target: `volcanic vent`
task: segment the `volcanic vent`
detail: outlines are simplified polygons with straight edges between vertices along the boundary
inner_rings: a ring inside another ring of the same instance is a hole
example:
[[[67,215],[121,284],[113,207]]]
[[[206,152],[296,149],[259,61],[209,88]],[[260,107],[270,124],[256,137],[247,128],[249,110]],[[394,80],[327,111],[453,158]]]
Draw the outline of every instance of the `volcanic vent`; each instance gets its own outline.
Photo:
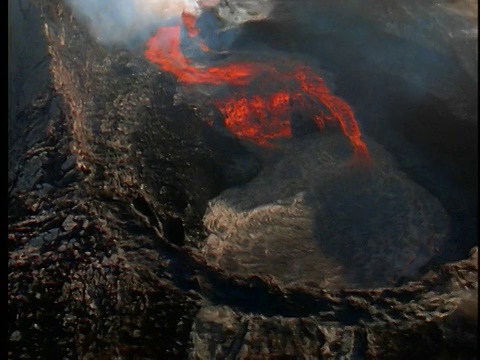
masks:
[[[291,137],[291,114],[297,111],[310,113],[318,128],[322,129],[326,122],[336,122],[342,131],[349,139],[355,150],[355,154],[364,158],[368,158],[367,150],[360,138],[360,131],[349,106],[341,99],[331,94],[323,79],[308,68],[299,64],[283,69],[284,64],[229,61],[223,64],[204,67],[195,64],[183,55],[180,48],[181,25],[161,27],[148,41],[145,55],[148,60],[158,65],[161,70],[174,74],[179,82],[186,85],[208,84],[213,85],[226,85],[234,87],[232,96],[225,99],[214,99],[213,104],[223,116],[223,125],[238,138],[250,140],[260,145],[267,145],[270,139]],[[272,82],[280,89],[265,95],[259,94],[247,95],[251,82],[258,86],[267,81]],[[182,17],[184,29],[189,37],[197,37],[199,32],[195,27],[195,18],[190,14],[183,12]],[[209,47],[199,38],[198,45],[201,50],[209,52]]]
[[[223,59],[216,59],[208,44],[202,40],[195,15],[183,11],[179,24],[160,27],[146,43],[145,57],[164,71],[174,75],[184,91],[194,97],[206,92],[211,95],[204,98],[203,108],[214,107],[221,116],[221,125],[237,138],[260,146],[256,149],[264,158],[264,168],[254,180],[242,186],[230,189],[211,201],[204,218],[204,224],[210,234],[200,252],[211,266],[242,276],[261,274],[273,277],[285,284],[307,283],[326,288],[379,286],[395,282],[402,277],[415,275],[421,267],[439,252],[449,235],[448,217],[438,200],[406,177],[395,165],[391,156],[371,139],[363,140],[352,110],[344,100],[334,95],[320,75],[297,60],[279,59],[269,61],[237,60],[238,54],[232,53]],[[293,128],[300,126],[308,129],[307,123],[314,124],[317,131],[300,130],[301,136],[295,136]],[[194,58],[200,53],[206,53],[203,64]],[[187,57],[182,50],[193,54],[192,58]],[[217,123],[207,118],[211,125]]]

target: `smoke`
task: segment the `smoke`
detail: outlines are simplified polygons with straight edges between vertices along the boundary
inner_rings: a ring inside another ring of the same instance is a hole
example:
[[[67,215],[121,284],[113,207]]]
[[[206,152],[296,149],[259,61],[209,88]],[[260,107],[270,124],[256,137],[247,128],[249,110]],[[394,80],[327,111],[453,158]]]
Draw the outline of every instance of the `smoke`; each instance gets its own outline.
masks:
[[[91,32],[97,39],[101,43],[105,45],[115,45],[119,44],[124,45],[129,43],[133,40],[141,41],[147,38],[155,28],[162,24],[179,21],[182,11],[186,10],[192,12],[198,12],[198,3],[194,0],[119,0],[115,1],[105,0],[67,0],[71,7],[75,16],[80,20],[87,24]]]
[[[139,42],[145,41],[157,27],[173,23],[179,23],[183,10],[198,17],[204,9],[209,9],[217,18],[223,30],[232,28],[249,21],[261,20],[267,18],[272,10],[272,4],[270,0],[247,1],[207,0],[119,0],[115,1],[105,0],[67,0],[77,18],[87,24],[93,36],[101,43],[105,45],[130,45],[132,41]]]
[[[478,24],[470,20],[466,15],[460,16],[441,6],[446,1],[422,1],[414,0],[385,2],[374,0],[322,1],[306,0],[302,2],[302,6],[290,0],[277,0],[271,19],[279,23],[282,27],[294,28],[296,33],[301,32],[304,39],[311,39],[300,46],[322,58],[333,57],[326,51],[342,52],[347,56],[356,55],[348,60],[353,64],[361,62],[377,68],[377,72],[390,73],[409,78],[419,89],[427,89],[442,98],[447,98],[459,76],[459,67],[452,55],[458,52],[464,55],[471,55],[476,45]],[[470,56],[463,65],[472,74],[477,65],[477,56]],[[337,44],[337,48],[326,50],[329,40]],[[347,50],[354,51],[351,55]]]

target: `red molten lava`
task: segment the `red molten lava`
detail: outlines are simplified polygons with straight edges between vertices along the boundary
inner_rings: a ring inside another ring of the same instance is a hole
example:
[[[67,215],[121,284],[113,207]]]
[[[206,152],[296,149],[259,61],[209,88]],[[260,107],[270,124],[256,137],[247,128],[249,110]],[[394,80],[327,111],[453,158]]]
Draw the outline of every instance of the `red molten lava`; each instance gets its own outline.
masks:
[[[217,101],[214,104],[224,117],[224,124],[227,129],[239,138],[250,140],[260,145],[268,146],[271,139],[291,137],[289,100],[291,95],[284,91],[271,94],[269,97],[262,97],[255,95],[249,98],[245,96]]]
[[[322,78],[305,66],[296,66],[293,70],[282,73],[273,65],[242,62],[225,64],[220,66],[200,67],[193,64],[183,54],[180,49],[180,37],[181,25],[159,28],[155,34],[147,40],[145,54],[146,59],[159,66],[162,71],[172,73],[180,83],[187,85],[203,84],[218,85],[224,84],[240,88],[236,95],[226,99],[218,99],[211,101],[223,116],[225,127],[238,138],[252,141],[259,145],[269,146],[272,139],[291,137],[291,119],[294,111],[301,111],[310,116],[321,131],[326,122],[335,122],[353,146],[356,158],[369,159],[367,148],[361,139],[361,133],[352,111],[346,102],[331,93]],[[244,94],[251,88],[247,86],[265,74],[271,83],[282,89],[263,96],[263,92],[248,96]],[[195,26],[196,17],[183,11],[182,18],[183,26],[188,36],[194,38],[200,33]],[[208,51],[208,47],[200,39],[199,44],[202,51]]]
[[[185,11],[183,11],[181,15],[183,24],[186,30],[189,37],[193,37],[197,36],[199,32],[195,25],[196,23],[196,19],[195,15],[192,14]]]
[[[183,11],[181,15],[182,19],[182,21],[189,37],[193,37],[198,36],[199,32],[195,25],[196,23],[196,19],[195,15],[192,14],[185,11]],[[198,39],[200,49],[205,52],[209,51],[209,49],[207,45],[200,39]]]
[[[184,57],[180,49],[180,26],[160,27],[152,37],[147,40],[146,47],[144,54],[149,61],[159,66],[161,70],[171,73],[176,76],[178,81],[185,84],[208,84],[217,85],[226,84],[241,86],[245,86],[260,73],[268,71],[271,67],[257,65],[248,63],[239,63],[227,64],[220,67],[214,67],[203,68],[192,65],[188,59]]]
[[[324,118],[326,120],[334,119],[338,124],[342,132],[350,141],[354,147],[356,154],[366,158],[368,157],[368,151],[365,145],[361,139],[361,134],[357,123],[354,117],[352,110],[346,102],[330,93],[322,78],[315,74],[309,69],[305,67],[298,67],[295,72],[295,77],[299,83],[301,90],[305,93],[316,98],[322,106],[329,110],[331,115]],[[314,119],[319,127],[323,127],[323,118],[315,116]]]

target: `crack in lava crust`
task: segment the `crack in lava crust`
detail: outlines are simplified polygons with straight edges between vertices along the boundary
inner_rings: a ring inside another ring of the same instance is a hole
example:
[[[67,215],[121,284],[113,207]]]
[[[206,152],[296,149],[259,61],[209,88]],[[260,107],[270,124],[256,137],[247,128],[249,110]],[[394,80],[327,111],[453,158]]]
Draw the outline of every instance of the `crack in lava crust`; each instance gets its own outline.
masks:
[[[209,67],[199,67],[192,63],[180,50],[181,25],[159,27],[154,35],[147,40],[144,54],[147,60],[157,65],[162,71],[172,73],[182,85],[197,85],[202,84],[217,85],[227,85],[238,88],[235,95],[225,99],[216,99],[211,102],[223,116],[225,127],[238,138],[250,141],[262,146],[271,146],[271,140],[292,137],[291,126],[292,114],[296,111],[303,111],[310,114],[317,127],[322,130],[326,122],[336,123],[342,132],[349,140],[354,150],[354,159],[369,161],[368,151],[362,139],[358,125],[348,104],[337,96],[331,94],[323,79],[306,66],[298,65],[284,72],[272,64],[264,64],[244,62],[235,62]],[[281,89],[264,95],[264,90],[260,89],[260,93],[250,96],[245,95],[245,88],[261,76],[267,76],[274,85]],[[195,26],[196,16],[183,12],[182,17],[183,26],[189,38],[197,38],[199,32]],[[208,46],[199,39],[197,39],[200,49],[209,52]],[[307,97],[307,101],[300,100]]]

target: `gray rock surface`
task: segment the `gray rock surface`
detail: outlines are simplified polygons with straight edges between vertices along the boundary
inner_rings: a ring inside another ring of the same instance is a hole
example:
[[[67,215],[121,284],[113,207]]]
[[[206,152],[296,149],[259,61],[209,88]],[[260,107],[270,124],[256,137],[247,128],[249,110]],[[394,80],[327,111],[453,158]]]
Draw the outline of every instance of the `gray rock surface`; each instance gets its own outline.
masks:
[[[212,266],[218,266],[229,273],[245,275],[270,275],[284,283],[308,283],[323,288],[382,286],[395,283],[400,277],[412,276],[442,249],[450,235],[450,220],[439,201],[412,181],[398,169],[390,155],[373,141],[367,141],[371,164],[353,163],[349,141],[340,134],[322,134],[303,138],[285,145],[276,161],[265,164],[258,176],[245,185],[228,189],[210,203],[203,221],[210,234],[201,251]]]

